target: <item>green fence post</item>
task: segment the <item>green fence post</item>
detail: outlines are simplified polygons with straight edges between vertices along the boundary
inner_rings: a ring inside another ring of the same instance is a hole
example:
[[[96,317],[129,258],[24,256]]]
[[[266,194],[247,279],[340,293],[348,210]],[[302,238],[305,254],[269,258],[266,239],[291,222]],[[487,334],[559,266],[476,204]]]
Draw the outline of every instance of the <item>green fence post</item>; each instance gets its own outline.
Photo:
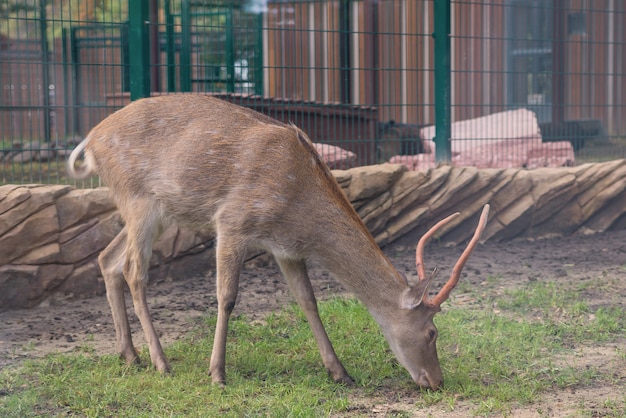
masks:
[[[258,12],[257,17],[257,22],[258,28],[257,35],[257,44],[255,53],[254,58],[254,84],[255,94],[262,96],[264,93],[264,84],[263,86],[264,79],[263,56],[263,14]]]
[[[51,143],[51,123],[50,110],[51,112],[50,90],[49,57],[49,52],[47,36],[47,28],[46,5],[43,0],[40,2],[39,25],[40,33],[41,55],[42,59],[41,64],[42,68],[43,100],[44,131],[45,143]]]
[[[350,49],[351,27],[351,0],[344,0],[339,3],[339,54],[340,66],[339,70],[340,76],[340,97],[341,103],[348,104],[351,100],[351,76],[350,57],[351,53]]]
[[[235,33],[233,23],[233,7],[231,2],[231,6],[227,9],[225,22],[226,28],[226,36],[225,55],[227,71],[227,78],[226,82],[227,92],[232,93],[235,91],[235,38],[234,40]]]
[[[77,37],[76,32],[80,28],[76,26],[70,28],[70,37],[71,81],[71,94],[72,99],[71,103],[72,115],[72,134],[77,135],[81,134],[80,125],[81,118],[79,116],[79,97],[78,90],[80,73],[78,69],[79,57],[77,42]]]
[[[176,70],[175,47],[174,17],[172,13],[170,0],[165,0],[164,4],[166,24],[166,44],[167,66],[167,92],[176,92]]]
[[[436,152],[435,157],[437,162],[446,162],[451,160],[451,44],[450,38],[451,28],[451,0],[434,0],[434,42],[435,92],[435,124],[436,132],[435,136]]]
[[[143,1],[129,0],[128,4],[129,18],[129,63],[130,85],[130,95],[131,101],[150,96],[149,57],[150,52],[149,47],[148,26],[149,16],[149,2]]]
[[[68,36],[69,28],[63,27],[61,32],[62,40],[62,64],[63,71],[62,75],[63,81],[63,96],[66,102],[64,106],[65,108],[63,112],[64,116],[64,130],[66,137],[70,137],[70,114],[69,110],[70,106],[69,83],[69,78],[68,74],[69,68],[69,60],[67,48],[68,42]]]
[[[179,75],[180,79],[179,84],[181,92],[191,92],[192,87],[191,78],[191,6],[189,0],[183,0],[181,6],[181,48],[179,58],[180,65],[179,70]]]
[[[565,0],[553,0],[552,21],[553,26],[552,35],[552,112],[552,119],[551,121],[554,126],[562,125],[565,120],[565,110],[566,96],[565,92],[566,68],[566,56],[565,52],[567,48],[566,40],[568,39],[567,26],[567,18]]]

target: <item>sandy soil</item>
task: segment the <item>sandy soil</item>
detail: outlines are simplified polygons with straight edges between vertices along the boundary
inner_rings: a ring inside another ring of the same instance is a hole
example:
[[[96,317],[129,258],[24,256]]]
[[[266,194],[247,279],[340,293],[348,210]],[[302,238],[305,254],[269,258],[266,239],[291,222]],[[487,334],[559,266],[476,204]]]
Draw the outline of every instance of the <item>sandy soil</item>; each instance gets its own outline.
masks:
[[[559,239],[483,244],[476,249],[465,269],[462,280],[481,287],[485,293],[499,294],[506,289],[531,281],[549,281],[571,284],[589,282],[594,283],[583,296],[591,307],[617,305],[626,308],[626,230],[589,236],[578,236]],[[14,364],[22,359],[39,357],[51,352],[71,352],[82,346],[92,347],[99,353],[113,353],[115,349],[115,335],[106,296],[82,300],[69,300],[55,306],[42,306],[38,308],[0,313],[0,367]],[[603,369],[615,368],[615,383],[609,386],[577,388],[544,394],[531,406],[515,409],[510,414],[515,417],[577,416],[582,409],[590,416],[604,416],[611,411],[606,400],[616,400],[622,408],[626,391],[626,373],[623,356],[626,349],[626,336],[616,343],[581,349],[571,361],[583,367],[590,365]],[[150,288],[149,300],[156,325],[162,334],[164,345],[181,338],[203,316],[216,310],[213,272],[204,276],[153,284]],[[292,300],[285,283],[273,263],[253,263],[248,264],[241,278],[241,290],[236,311],[253,318],[260,317]],[[355,392],[355,416],[390,416],[399,411],[415,411],[416,393],[398,393],[362,398]],[[414,243],[418,238],[409,236],[384,249],[398,269],[410,277],[414,276]],[[447,248],[433,244],[427,248],[426,267],[441,267],[440,278],[445,277],[462,250],[458,247]],[[343,289],[326,273],[314,267],[310,272],[319,299],[343,293]],[[418,416],[438,416],[461,417],[469,415],[476,405],[459,402],[451,412],[443,404],[411,414]],[[141,347],[144,342],[138,321],[132,316],[135,346]],[[463,303],[463,295],[456,295],[447,304]],[[356,365],[346,364],[347,369]]]

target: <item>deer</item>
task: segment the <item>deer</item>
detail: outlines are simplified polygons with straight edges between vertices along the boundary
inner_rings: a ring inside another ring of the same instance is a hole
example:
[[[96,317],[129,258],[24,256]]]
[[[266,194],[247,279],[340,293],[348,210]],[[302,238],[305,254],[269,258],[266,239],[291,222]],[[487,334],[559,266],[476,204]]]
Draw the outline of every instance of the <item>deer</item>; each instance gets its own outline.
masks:
[[[124,295],[127,283],[134,309],[146,338],[151,362],[158,372],[165,374],[171,370],[152,321],[146,297],[149,265],[153,243],[165,227],[173,223],[195,230],[211,230],[215,238],[217,319],[209,368],[212,383],[223,387],[226,381],[225,362],[228,322],[237,301],[239,278],[248,251],[260,249],[272,254],[295,300],[303,311],[317,343],[323,364],[333,381],[345,384],[355,384],[337,356],[319,316],[316,297],[307,270],[307,263],[315,263],[325,269],[363,304],[378,324],[392,351],[419,387],[435,389],[442,387],[443,378],[436,347],[438,331],[432,320],[459,280],[463,267],[478,242],[487,222],[489,204],[484,206],[476,231],[452,271],[450,278],[433,298],[427,293],[436,272],[426,274],[423,259],[424,245],[438,230],[460,214],[456,213],[434,225],[420,240],[416,249],[417,284],[410,285],[405,275],[397,270],[381,250],[305,133],[293,124],[286,124],[250,109],[206,95],[174,94],[136,100],[101,121],[72,152],[67,161],[68,173],[77,180],[97,174],[108,188],[124,222],[123,228],[99,255],[98,260],[112,314],[119,356],[129,364],[140,362],[138,353],[133,345]]]

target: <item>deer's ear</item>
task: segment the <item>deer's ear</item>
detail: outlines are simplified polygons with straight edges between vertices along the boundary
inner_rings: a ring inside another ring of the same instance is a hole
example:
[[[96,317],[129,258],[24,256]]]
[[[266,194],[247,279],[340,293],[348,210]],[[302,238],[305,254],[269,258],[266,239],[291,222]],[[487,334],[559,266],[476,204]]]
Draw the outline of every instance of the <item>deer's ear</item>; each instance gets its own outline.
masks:
[[[405,274],[401,272],[398,272],[400,276],[403,280],[405,284],[407,284],[408,287],[408,282],[407,278]]]
[[[435,275],[433,275],[425,280],[420,280],[415,286],[411,287],[407,287],[401,296],[400,307],[404,309],[413,309],[420,305],[423,301],[428,291],[428,288],[432,281]]]

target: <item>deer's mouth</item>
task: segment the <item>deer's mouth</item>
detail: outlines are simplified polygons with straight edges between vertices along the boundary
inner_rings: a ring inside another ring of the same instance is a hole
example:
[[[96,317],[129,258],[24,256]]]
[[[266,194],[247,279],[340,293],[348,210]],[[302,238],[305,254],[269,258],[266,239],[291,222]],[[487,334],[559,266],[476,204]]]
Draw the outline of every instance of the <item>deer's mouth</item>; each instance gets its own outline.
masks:
[[[420,388],[427,389],[437,390],[441,388],[443,384],[443,379],[434,379],[429,376],[427,372],[423,371],[424,372],[420,372],[415,376],[413,376],[413,379]]]

